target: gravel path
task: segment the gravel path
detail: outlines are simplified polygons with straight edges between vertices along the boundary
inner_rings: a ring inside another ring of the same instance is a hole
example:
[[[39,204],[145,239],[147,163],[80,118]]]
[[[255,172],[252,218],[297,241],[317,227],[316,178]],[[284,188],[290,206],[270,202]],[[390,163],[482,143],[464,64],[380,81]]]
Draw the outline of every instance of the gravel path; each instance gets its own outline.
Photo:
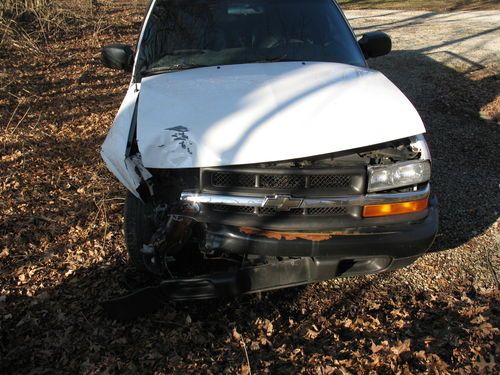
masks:
[[[496,10],[486,11],[469,11],[442,13],[438,13],[422,11],[360,10],[346,11],[346,15],[358,36],[365,32],[377,30],[389,33],[393,41],[393,49],[399,51],[412,51],[421,53],[449,66],[465,68],[471,70],[487,67],[498,73],[500,66],[500,11]]]

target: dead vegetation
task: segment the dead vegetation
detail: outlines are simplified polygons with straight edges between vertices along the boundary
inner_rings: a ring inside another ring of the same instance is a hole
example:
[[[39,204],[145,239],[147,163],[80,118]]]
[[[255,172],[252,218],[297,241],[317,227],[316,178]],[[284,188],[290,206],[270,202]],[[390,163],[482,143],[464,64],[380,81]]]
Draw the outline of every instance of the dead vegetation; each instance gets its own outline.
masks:
[[[442,216],[441,230],[432,253],[407,269],[395,273],[326,282],[307,287],[230,300],[165,305],[161,311],[127,324],[110,321],[104,314],[99,302],[150,283],[128,266],[121,229],[124,190],[106,169],[98,152],[127,87],[129,76],[102,68],[99,59],[99,46],[115,42],[135,43],[144,9],[132,2],[103,3],[85,28],[75,28],[75,33],[37,39],[33,47],[18,39],[15,46],[0,49],[0,148],[0,370],[1,374],[116,373],[148,373],[335,374],[498,373],[499,300],[497,273],[499,261],[498,212],[498,166],[492,161],[497,152],[498,129],[475,116],[484,101],[497,93],[497,80],[493,77],[476,82],[424,56],[397,51],[379,67],[407,93],[419,109],[428,127],[436,171],[433,184],[440,200]],[[463,157],[474,153],[474,160]],[[99,21],[106,14],[106,23]]]
[[[99,8],[99,3],[94,0],[79,1],[63,0],[4,0],[0,6],[0,44],[2,48],[30,49],[36,52],[41,53],[41,44],[45,46],[50,42],[66,34],[78,32],[79,28],[91,27],[95,20],[95,14]]]

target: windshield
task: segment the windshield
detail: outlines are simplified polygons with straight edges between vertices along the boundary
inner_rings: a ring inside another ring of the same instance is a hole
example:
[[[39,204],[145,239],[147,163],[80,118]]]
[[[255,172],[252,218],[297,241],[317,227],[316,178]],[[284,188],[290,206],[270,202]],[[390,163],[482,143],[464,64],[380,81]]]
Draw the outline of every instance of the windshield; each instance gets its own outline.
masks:
[[[331,0],[246,0],[242,1],[230,0],[157,0],[145,29],[140,48],[136,72],[142,76],[155,73],[204,66],[281,61],[313,61],[336,62],[364,66],[365,62],[353,36],[343,17]]]

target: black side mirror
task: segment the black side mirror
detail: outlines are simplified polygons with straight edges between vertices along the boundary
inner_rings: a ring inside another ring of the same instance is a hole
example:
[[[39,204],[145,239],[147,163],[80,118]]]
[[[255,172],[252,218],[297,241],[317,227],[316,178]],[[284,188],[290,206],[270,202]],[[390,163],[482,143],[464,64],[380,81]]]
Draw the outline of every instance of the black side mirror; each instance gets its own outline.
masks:
[[[391,50],[392,46],[391,38],[384,32],[377,31],[375,32],[369,32],[363,35],[363,36],[358,42],[364,55],[366,59],[381,56],[388,54]]]
[[[131,71],[133,67],[134,53],[131,46],[122,44],[114,44],[103,47],[101,54],[101,59],[104,66],[113,69]]]

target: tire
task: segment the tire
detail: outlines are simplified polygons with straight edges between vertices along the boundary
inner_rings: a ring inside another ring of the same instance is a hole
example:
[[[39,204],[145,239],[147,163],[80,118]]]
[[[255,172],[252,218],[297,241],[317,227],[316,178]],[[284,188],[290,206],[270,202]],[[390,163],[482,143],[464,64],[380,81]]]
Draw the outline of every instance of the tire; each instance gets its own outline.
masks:
[[[154,273],[151,269],[151,261],[152,255],[143,254],[141,250],[144,244],[149,242],[154,232],[154,225],[152,219],[153,214],[152,209],[128,191],[125,202],[124,211],[124,227],[125,241],[130,261],[139,271],[147,273]]]

